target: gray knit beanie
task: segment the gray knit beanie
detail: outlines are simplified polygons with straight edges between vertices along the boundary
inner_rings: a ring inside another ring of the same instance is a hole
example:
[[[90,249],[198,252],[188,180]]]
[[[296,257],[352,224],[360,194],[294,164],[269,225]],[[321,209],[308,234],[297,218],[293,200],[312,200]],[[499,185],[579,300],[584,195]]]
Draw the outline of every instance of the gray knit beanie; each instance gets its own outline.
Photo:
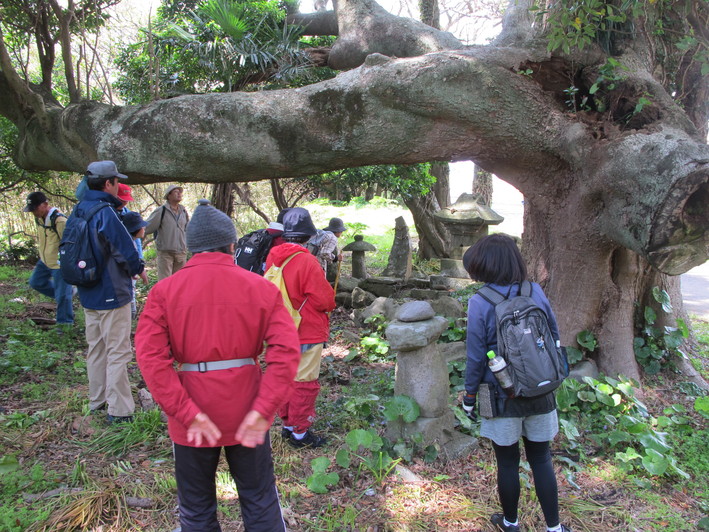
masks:
[[[188,250],[195,253],[222,248],[237,241],[237,234],[232,220],[223,212],[210,205],[209,200],[201,199],[198,204],[187,226],[186,233],[186,239]]]

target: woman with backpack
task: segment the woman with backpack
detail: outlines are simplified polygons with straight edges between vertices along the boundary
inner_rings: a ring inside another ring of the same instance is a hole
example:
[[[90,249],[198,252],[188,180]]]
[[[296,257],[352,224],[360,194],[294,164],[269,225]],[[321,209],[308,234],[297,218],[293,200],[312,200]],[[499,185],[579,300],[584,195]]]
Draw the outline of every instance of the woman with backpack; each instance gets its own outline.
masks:
[[[468,308],[466,380],[463,408],[471,419],[478,419],[475,412],[476,398],[481,417],[480,436],[491,439],[497,462],[498,492],[503,512],[492,514],[491,523],[504,532],[519,532],[518,507],[520,492],[519,466],[520,462],[519,438],[523,440],[527,458],[533,473],[535,488],[549,532],[570,532],[569,528],[560,524],[557,484],[551,459],[550,442],[559,431],[554,394],[550,392],[534,397],[519,397],[509,398],[488,366],[488,351],[498,354],[497,321],[495,305],[478,292],[469,299]],[[480,282],[508,299],[519,295],[523,281],[527,281],[527,268],[513,239],[505,235],[496,234],[484,237],[467,250],[463,258],[464,267],[473,280]],[[545,313],[553,341],[559,340],[557,323],[549,302],[538,283],[531,283],[531,300]]]

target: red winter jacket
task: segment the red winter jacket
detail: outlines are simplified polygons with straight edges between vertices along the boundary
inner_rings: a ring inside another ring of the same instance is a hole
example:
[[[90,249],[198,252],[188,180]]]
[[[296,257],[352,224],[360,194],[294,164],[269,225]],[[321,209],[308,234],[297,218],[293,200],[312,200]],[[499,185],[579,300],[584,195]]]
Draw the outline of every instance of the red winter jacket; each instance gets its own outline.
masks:
[[[327,313],[335,309],[334,290],[326,279],[317,259],[301,245],[288,242],[272,248],[266,260],[266,271],[273,264],[280,266],[288,257],[297,252],[301,252],[288,263],[282,272],[292,306],[296,309],[300,308],[306,298],[307,300],[300,311],[302,320],[298,330],[301,344],[325,343],[329,337],[329,318]]]
[[[138,365],[151,393],[167,414],[170,438],[179,445],[195,446],[187,442],[186,430],[199,412],[205,412],[223,433],[216,446],[239,444],[234,435],[246,414],[254,408],[271,422],[277,410],[289,397],[300,358],[300,345],[292,319],[283,305],[280,292],[273,284],[259,276],[235,265],[232,256],[217,252],[195,254],[179,272],[158,282],[151,290],[139,321],[135,339]],[[257,364],[228,369],[205,372],[177,372],[172,364],[223,360],[254,357]],[[258,359],[265,345],[266,372],[262,375]]]

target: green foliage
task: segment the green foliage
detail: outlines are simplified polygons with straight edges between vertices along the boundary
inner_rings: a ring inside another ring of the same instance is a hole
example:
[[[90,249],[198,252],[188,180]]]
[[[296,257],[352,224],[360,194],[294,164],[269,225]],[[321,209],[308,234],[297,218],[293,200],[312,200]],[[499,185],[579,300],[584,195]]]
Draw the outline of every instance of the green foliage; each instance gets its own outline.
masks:
[[[346,446],[337,450],[336,461],[340,467],[348,468],[354,463],[357,467],[358,476],[364,470],[369,472],[373,477],[376,483],[380,484],[394,469],[401,459],[392,459],[388,453],[382,450],[384,443],[381,437],[372,429],[356,429],[348,433],[345,438]]]
[[[653,307],[645,306],[643,316],[643,322],[640,326],[640,335],[635,337],[633,345],[636,359],[643,368],[645,372],[652,375],[657,373],[671,362],[674,356],[685,356],[680,347],[689,335],[688,327],[682,319],[676,319],[677,327],[665,326],[661,328],[655,326],[657,315]],[[654,286],[652,293],[655,300],[660,304],[663,311],[667,313],[673,312],[668,293]]]
[[[325,456],[315,458],[311,461],[311,465],[313,472],[306,480],[306,484],[308,488],[315,493],[323,494],[328,492],[328,487],[337,484],[339,481],[339,475],[335,472],[327,473],[327,469],[330,467],[331,461]]]
[[[22,469],[14,457],[3,457],[0,461],[0,530],[11,532],[23,532],[29,529],[34,523],[44,521],[49,515],[49,510],[40,504],[27,505],[22,503],[21,494],[26,493],[41,493],[57,487],[58,483],[54,475],[46,473],[43,467],[38,463],[33,464],[29,469]]]
[[[690,430],[691,419],[685,415],[682,405],[674,405],[664,411],[666,415],[656,418],[651,417],[645,405],[634,396],[632,381],[616,380],[609,377],[594,379],[585,376],[584,383],[568,378],[557,391],[557,407],[562,416],[560,426],[572,449],[583,452],[582,433],[607,453],[615,452],[615,458],[624,471],[655,476],[688,476],[678,465],[677,458],[673,455],[672,440],[664,430],[671,428],[676,432]]]
[[[571,346],[567,346],[566,349],[568,362],[571,365],[575,364],[581,361],[587,353],[595,351],[597,344],[597,340],[592,332],[587,330],[583,330],[576,335],[576,340],[581,349]]]
[[[431,175],[429,162],[411,165],[380,165],[349,168],[317,175],[308,176],[311,186],[316,189],[328,191],[335,191],[353,206],[363,206],[367,203],[362,196],[362,192],[369,188],[375,188],[385,190],[395,195],[405,198],[421,196],[429,192],[435,181],[435,177]],[[375,204],[385,203],[385,199],[378,199]]]
[[[414,399],[404,395],[396,395],[386,402],[383,413],[386,419],[390,421],[402,420],[406,423],[411,423],[417,419],[420,415],[420,407]]]
[[[546,16],[549,29],[548,37],[548,50],[552,52],[560,49],[568,55],[573,47],[581,50],[599,39],[599,34],[613,31],[625,22],[629,14],[629,4],[625,4],[620,8],[600,0],[583,0],[579,2],[572,2],[564,0],[557,9],[538,11],[538,16]]]
[[[465,383],[466,360],[454,360],[447,363],[449,376],[449,380],[451,388],[451,392],[455,394],[464,389]]]
[[[242,2],[227,0],[207,0],[199,3],[187,2],[160,9],[151,29],[145,29],[146,40],[122,49],[116,62],[122,73],[115,86],[129,103],[143,103],[153,98],[156,84],[160,97],[186,93],[227,92],[246,89],[255,84],[262,88],[280,88],[314,82],[333,75],[331,69],[321,69],[316,73],[311,73],[310,63],[302,48],[310,44],[300,44],[301,28],[284,24],[286,12],[283,4],[276,0],[253,0]],[[159,69],[156,76],[147,36],[150,32]]]
[[[167,438],[165,425],[161,419],[161,412],[157,409],[147,411],[140,411],[135,413],[133,422],[109,425],[104,431],[98,433],[87,443],[82,443],[89,453],[105,453],[116,456],[124,454],[130,450],[141,448],[159,447],[158,443]]]
[[[701,397],[697,397],[694,403],[694,407],[696,411],[706,418],[709,418],[709,396],[705,396]]]
[[[385,316],[378,314],[365,319],[365,324],[369,327],[363,331],[363,335],[360,341],[360,355],[365,359],[371,362],[385,361],[391,358],[390,353],[390,347],[388,342],[384,337],[387,322]]]
[[[458,320],[450,318],[448,327],[441,335],[439,342],[446,343],[462,341],[465,341],[467,334],[467,318],[465,318]]]
[[[57,330],[45,331],[36,327],[34,323],[28,320],[26,322],[8,327],[6,331],[7,338],[2,347],[2,357],[0,357],[0,383],[10,384],[28,373],[39,373],[44,374],[56,371],[66,371],[70,363],[66,364],[66,355],[62,348],[68,348],[75,341],[71,334],[59,335]]]

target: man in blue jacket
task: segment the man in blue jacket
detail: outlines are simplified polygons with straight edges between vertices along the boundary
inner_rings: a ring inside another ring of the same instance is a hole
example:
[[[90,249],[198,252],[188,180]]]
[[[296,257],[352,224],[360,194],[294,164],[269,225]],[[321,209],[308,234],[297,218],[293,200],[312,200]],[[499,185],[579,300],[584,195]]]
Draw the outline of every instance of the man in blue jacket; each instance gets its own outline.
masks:
[[[145,268],[131,237],[120,220],[116,210],[123,203],[118,198],[119,180],[128,177],[118,172],[114,161],[97,161],[88,165],[86,177],[88,189],[74,209],[72,216],[83,216],[99,202],[106,202],[112,208],[102,208],[88,221],[91,230],[101,251],[100,255],[103,259],[100,282],[94,287],[78,287],[79,298],[85,312],[86,336],[88,347],[87,360],[90,406],[92,412],[106,410],[108,423],[132,421],[135,405],[128,377],[127,366],[133,355],[130,338],[131,326],[132,277],[141,273]]]

